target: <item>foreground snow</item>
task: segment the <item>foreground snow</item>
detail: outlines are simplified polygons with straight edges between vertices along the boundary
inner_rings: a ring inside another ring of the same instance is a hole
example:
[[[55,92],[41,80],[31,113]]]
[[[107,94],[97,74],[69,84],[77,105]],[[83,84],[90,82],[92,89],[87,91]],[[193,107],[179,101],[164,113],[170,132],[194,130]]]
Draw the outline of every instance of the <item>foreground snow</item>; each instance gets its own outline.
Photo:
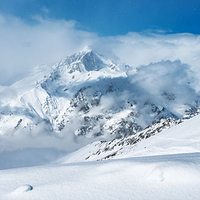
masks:
[[[188,154],[170,155],[132,158],[126,159],[108,161],[81,163],[73,164],[36,167],[5,170],[0,171],[1,182],[0,187],[0,200],[9,200],[14,199],[27,200],[42,200],[46,199],[51,200],[81,199],[94,200],[102,199],[103,200],[108,199],[112,200],[123,199],[135,199],[139,200],[152,199],[167,199],[165,200],[176,199],[199,199],[200,193],[200,153],[192,153]]]
[[[98,151],[93,149],[94,143],[56,160],[56,157],[62,156],[62,153],[58,152],[54,149],[48,149],[41,154],[40,150],[32,149],[26,150],[27,156],[23,157],[23,151],[13,151],[6,155],[2,153],[1,158],[5,158],[3,164],[0,171],[0,200],[83,200],[122,200],[158,200],[182,200],[199,199],[200,193],[200,149],[199,145],[200,139],[198,126],[200,119],[200,114],[190,119],[167,130],[165,130],[147,139],[142,140],[136,144],[121,146],[118,154],[114,157],[115,159],[107,161],[102,161],[80,162],[85,160],[85,156],[92,155],[92,153]],[[7,169],[10,167],[17,167],[43,164],[52,160],[54,162],[50,164],[41,166]],[[103,152],[100,154],[94,154],[91,159],[96,160],[102,158]],[[12,161],[14,156],[19,161],[20,156],[21,165]],[[102,150],[103,148],[96,146],[96,148]],[[32,155],[29,159],[27,155]],[[111,147],[113,141],[110,141]]]

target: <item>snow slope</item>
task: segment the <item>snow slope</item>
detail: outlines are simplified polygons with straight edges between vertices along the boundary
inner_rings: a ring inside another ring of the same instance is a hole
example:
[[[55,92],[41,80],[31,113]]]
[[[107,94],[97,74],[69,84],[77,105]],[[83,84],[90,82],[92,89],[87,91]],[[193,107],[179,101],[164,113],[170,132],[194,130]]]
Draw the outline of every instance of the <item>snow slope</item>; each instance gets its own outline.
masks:
[[[122,158],[143,156],[158,155],[164,155],[184,153],[189,153],[200,152],[200,128],[199,130],[200,114],[190,119],[184,120],[182,123],[174,121],[170,121],[167,123],[163,120],[159,123],[154,124],[147,129],[135,135],[127,137],[120,139],[116,139],[108,142],[102,141],[93,143],[86,146],[79,150],[61,158],[56,162],[61,163],[66,163],[79,162],[99,160],[106,159],[117,159]]]
[[[170,124],[174,124],[171,128],[162,131],[135,144],[126,145],[128,140],[132,136],[108,142],[110,146],[119,141],[123,144],[122,148],[113,160],[101,161],[79,162],[85,157],[88,152],[92,153],[94,145],[89,145],[72,154],[55,161],[51,164],[35,167],[28,167],[24,168],[0,170],[1,183],[0,186],[0,200],[37,200],[43,199],[54,200],[76,199],[99,200],[105,199],[114,200],[122,199],[127,200],[131,199],[144,200],[155,200],[159,199],[164,200],[183,200],[198,199],[200,195],[200,135],[198,127],[200,119],[200,115],[198,115],[177,125],[173,122],[169,120],[167,125],[166,121],[162,121],[163,130]],[[161,127],[159,122],[147,130],[143,135],[149,134]],[[98,159],[98,155],[94,155],[93,160]],[[97,146],[101,152],[101,146]]]
[[[159,199],[166,200],[180,200],[199,199],[200,193],[200,153],[189,153],[191,154],[186,154],[133,158],[119,160],[95,162],[72,164],[52,166],[48,166],[3,170],[0,171],[1,182],[0,187],[0,200],[42,200],[46,199],[51,200],[75,200],[91,200],[102,200],[106,199],[113,200],[117,200],[121,199],[128,200],[134,199],[141,200],[155,200]]]

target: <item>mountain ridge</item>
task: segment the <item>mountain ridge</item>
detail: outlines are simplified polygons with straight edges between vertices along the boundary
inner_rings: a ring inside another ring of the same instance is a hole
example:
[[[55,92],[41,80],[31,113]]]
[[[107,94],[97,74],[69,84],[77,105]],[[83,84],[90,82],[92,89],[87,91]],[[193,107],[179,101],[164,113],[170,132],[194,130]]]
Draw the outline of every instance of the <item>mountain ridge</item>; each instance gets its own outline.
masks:
[[[99,140],[103,139],[108,140],[124,137],[135,134],[143,130],[148,126],[162,119],[166,119],[171,118],[177,120],[188,116],[188,118],[199,110],[199,94],[192,87],[192,80],[188,72],[188,66],[178,61],[163,61],[146,66],[142,66],[135,70],[131,66],[123,65],[118,65],[111,61],[106,59],[91,49],[87,49],[66,58],[54,66],[52,70],[49,68],[34,74],[18,83],[13,86],[16,94],[15,99],[11,94],[11,101],[1,105],[0,132],[1,135],[13,134],[17,136],[21,132],[25,132],[30,135],[38,135],[38,129],[48,135],[61,138],[65,137],[69,134],[73,138],[83,137],[91,141],[90,139]],[[166,86],[170,81],[171,87],[167,88]],[[11,86],[7,91],[12,90]],[[183,92],[186,96],[181,95]],[[158,71],[158,75],[154,74]]]

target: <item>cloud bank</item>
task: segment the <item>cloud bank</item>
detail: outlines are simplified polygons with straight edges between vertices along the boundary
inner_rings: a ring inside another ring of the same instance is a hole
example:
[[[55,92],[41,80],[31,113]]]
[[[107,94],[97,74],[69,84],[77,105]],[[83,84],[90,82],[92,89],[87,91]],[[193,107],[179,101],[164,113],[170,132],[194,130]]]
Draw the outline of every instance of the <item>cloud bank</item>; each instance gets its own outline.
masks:
[[[199,35],[189,34],[157,34],[149,32],[141,33],[129,33],[121,36],[99,37],[97,34],[82,30],[78,27],[77,29],[78,23],[74,21],[57,20],[35,16],[32,24],[28,24],[21,19],[11,16],[0,15],[0,85],[8,85],[16,80],[21,78],[32,70],[34,66],[44,64],[51,65],[59,61],[69,55],[80,50],[85,46],[89,46],[103,55],[112,59],[116,62],[125,63],[130,65],[136,68],[141,65],[147,65],[153,62],[159,62],[163,60],[169,60],[174,61],[178,59],[183,63],[190,65],[191,69],[199,72],[198,68],[200,61],[200,42]]]
[[[52,19],[47,20],[37,17],[34,18],[34,24],[30,25],[19,19],[15,17],[8,16],[6,17],[1,15],[0,18],[0,78],[0,84],[8,84],[10,83],[9,79],[13,78],[15,76],[19,76],[23,77],[23,75],[29,72],[34,66],[44,64],[51,65],[70,54],[89,44],[93,41],[96,36],[95,34],[80,30],[75,29],[76,22],[72,21],[63,21],[65,20],[56,21]]]

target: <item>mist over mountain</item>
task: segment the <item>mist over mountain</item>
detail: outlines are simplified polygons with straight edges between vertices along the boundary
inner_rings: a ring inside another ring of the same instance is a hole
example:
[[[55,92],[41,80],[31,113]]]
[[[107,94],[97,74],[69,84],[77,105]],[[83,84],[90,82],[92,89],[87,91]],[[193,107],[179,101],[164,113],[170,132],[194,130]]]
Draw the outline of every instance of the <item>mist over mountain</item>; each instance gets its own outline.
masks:
[[[160,120],[170,118],[175,120],[189,118],[195,114],[199,108],[198,76],[190,69],[189,65],[183,63],[179,60],[173,61],[168,60],[150,64],[146,66],[141,66],[136,69],[130,66],[115,63],[87,47],[81,51],[66,58],[51,67],[44,66],[39,68],[30,75],[10,86],[1,88],[0,127],[1,140],[3,141],[0,150],[10,150],[29,147],[46,148],[53,147],[69,151],[82,147],[84,145],[97,140],[109,140],[134,135]]]
[[[59,200],[67,196],[73,200],[75,195],[79,200],[87,192],[91,199],[96,199],[96,193],[91,192],[93,188],[89,189],[88,185],[95,185],[102,194],[103,199],[107,198],[110,191],[112,196],[123,197],[121,188],[124,188],[127,200],[136,195],[132,191],[132,179],[138,190],[137,199],[146,199],[142,189],[146,183],[148,189],[148,194],[152,194],[152,188],[156,188],[159,192],[153,197],[162,199],[164,191],[160,184],[166,184],[172,192],[172,199],[179,199],[180,194],[174,190],[173,183],[181,189],[182,200],[189,194],[195,197],[199,195],[198,189],[199,181],[199,143],[200,139],[198,131],[200,98],[199,94],[200,84],[200,76],[197,70],[180,60],[163,60],[146,65],[132,66],[115,62],[87,47],[82,50],[65,58],[53,66],[43,65],[33,69],[31,73],[19,81],[9,80],[12,84],[0,87],[0,175],[4,178],[4,182],[0,188],[0,198],[7,199],[43,199],[48,198],[54,200],[54,193]],[[191,182],[184,181],[183,174],[189,177],[188,180],[193,177]],[[105,188],[105,182],[111,186]],[[176,173],[176,180],[172,178]],[[116,186],[120,187],[116,193]],[[115,181],[116,173],[119,175]],[[118,179],[122,181],[117,185]],[[9,180],[14,180],[11,184]]]

